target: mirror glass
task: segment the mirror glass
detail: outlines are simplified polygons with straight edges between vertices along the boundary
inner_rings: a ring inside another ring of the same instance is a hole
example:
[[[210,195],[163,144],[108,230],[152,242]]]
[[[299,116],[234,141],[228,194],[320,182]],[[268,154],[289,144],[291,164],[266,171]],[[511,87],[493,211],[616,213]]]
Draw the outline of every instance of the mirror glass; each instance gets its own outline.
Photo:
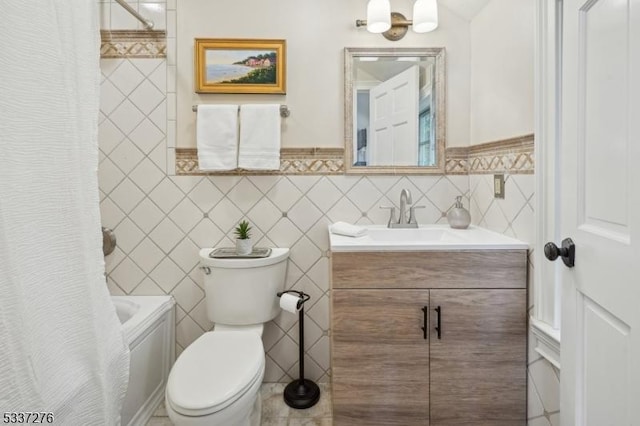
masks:
[[[409,48],[381,49],[373,48],[345,48],[345,162],[347,173],[382,173],[386,172],[423,173],[442,173],[444,169],[445,123],[445,99],[444,48],[413,49]]]

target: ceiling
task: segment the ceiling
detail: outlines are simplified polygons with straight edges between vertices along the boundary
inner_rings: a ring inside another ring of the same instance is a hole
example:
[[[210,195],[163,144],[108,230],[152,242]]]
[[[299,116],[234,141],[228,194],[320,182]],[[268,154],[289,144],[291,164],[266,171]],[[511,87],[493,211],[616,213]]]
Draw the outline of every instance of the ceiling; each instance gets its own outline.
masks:
[[[470,21],[492,0],[438,0],[439,5],[441,5],[445,7],[466,20]]]
[[[357,69],[365,72],[379,81],[385,81],[416,64],[416,62],[402,61],[397,61],[357,61]]]

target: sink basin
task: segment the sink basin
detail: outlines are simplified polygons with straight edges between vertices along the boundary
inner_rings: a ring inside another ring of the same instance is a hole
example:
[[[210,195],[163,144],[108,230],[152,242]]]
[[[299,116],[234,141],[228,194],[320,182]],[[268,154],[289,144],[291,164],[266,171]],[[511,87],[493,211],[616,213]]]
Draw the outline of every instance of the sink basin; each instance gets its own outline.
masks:
[[[465,230],[453,229],[446,225],[428,225],[417,228],[388,228],[382,225],[367,226],[367,235],[355,238],[338,235],[330,234],[330,242],[331,250],[335,252],[380,251],[428,251],[475,250],[492,250],[527,249],[528,245],[523,242],[495,232],[478,227],[472,226]]]
[[[464,239],[457,235],[444,229],[423,228],[409,229],[368,228],[368,235],[372,241],[387,242],[391,243],[394,242],[464,242]]]

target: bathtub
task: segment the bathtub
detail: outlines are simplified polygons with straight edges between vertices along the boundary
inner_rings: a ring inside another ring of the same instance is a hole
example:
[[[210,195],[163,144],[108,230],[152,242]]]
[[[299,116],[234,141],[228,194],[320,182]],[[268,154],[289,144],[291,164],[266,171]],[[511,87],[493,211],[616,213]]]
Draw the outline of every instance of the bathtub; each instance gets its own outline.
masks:
[[[129,345],[131,357],[128,390],[123,404],[121,425],[145,425],[163,399],[164,395],[164,390],[170,369],[174,360],[174,338],[175,318],[174,301],[171,296],[111,296]]]

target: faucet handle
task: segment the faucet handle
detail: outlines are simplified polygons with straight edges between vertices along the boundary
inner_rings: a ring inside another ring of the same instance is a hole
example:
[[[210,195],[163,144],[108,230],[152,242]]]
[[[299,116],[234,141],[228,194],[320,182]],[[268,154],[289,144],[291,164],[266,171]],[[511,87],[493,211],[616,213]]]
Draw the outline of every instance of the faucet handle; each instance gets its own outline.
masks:
[[[388,227],[391,227],[391,224],[397,222],[396,215],[396,207],[394,206],[380,206],[380,209],[389,209],[390,211],[390,216],[388,224]]]
[[[420,205],[418,206],[410,206],[409,222],[407,223],[412,224],[417,224],[417,221],[415,217],[415,209],[427,208],[426,207],[425,205]]]

